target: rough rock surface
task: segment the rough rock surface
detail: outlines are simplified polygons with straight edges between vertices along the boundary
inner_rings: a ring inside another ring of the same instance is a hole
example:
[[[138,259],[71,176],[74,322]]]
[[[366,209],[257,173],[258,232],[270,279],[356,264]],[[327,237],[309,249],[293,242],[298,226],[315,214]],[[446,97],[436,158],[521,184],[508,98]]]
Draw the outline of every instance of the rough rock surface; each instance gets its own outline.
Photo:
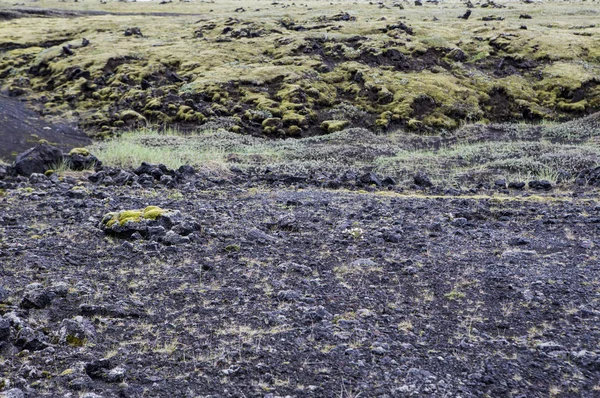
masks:
[[[46,143],[42,143],[17,156],[14,165],[14,169],[17,174],[25,176],[28,176],[34,173],[43,173],[50,169],[56,168],[63,160],[63,155],[61,150]]]
[[[299,176],[237,176],[228,181],[211,180],[186,169],[175,171],[151,164],[134,171],[108,169],[65,176],[5,177],[0,210],[0,394],[11,396],[163,397],[173,395],[225,397],[256,396],[329,397],[358,395],[367,397],[442,396],[547,396],[559,390],[574,396],[594,397],[598,386],[600,323],[598,304],[600,214],[595,187],[585,186],[577,194],[523,188],[492,196],[438,193],[387,190],[366,193],[358,173],[344,173],[339,183],[356,191],[324,189]],[[126,237],[106,234],[101,227],[105,213],[151,207],[173,211],[170,224],[151,225]],[[166,175],[176,182],[171,189],[161,182]]]

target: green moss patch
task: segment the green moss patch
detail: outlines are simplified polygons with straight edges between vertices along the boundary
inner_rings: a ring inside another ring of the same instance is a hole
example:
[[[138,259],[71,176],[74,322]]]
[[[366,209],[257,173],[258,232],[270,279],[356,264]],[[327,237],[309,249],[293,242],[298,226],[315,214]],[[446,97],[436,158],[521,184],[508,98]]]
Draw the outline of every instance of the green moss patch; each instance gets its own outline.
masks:
[[[311,1],[309,8],[290,9],[284,18],[272,7],[245,12],[243,20],[230,17],[233,2],[225,1],[217,7],[211,3],[194,4],[194,11],[211,15],[211,22],[199,22],[195,16],[161,17],[137,16],[90,16],[73,19],[59,30],[50,18],[25,18],[3,22],[6,28],[0,30],[0,43],[11,43],[0,57],[0,76],[5,91],[37,100],[51,116],[75,120],[92,133],[105,137],[117,133],[120,129],[156,125],[175,125],[190,129],[217,123],[225,116],[240,120],[226,128],[255,135],[314,135],[338,131],[335,122],[347,120],[349,125],[384,130],[401,127],[430,134],[453,129],[468,122],[563,120],[600,110],[600,43],[596,40],[600,27],[588,25],[585,3],[519,4],[500,11],[504,20],[488,23],[476,18],[458,21],[452,7],[436,8],[435,22],[428,7],[408,7],[402,11],[403,24],[391,23],[388,10],[362,5],[349,5],[348,15],[361,14],[355,21],[336,21],[332,30],[329,5]],[[354,105],[360,114],[331,117],[342,104]],[[138,25],[144,36],[128,38],[122,34],[125,28]],[[535,15],[523,30],[518,28],[520,13]],[[155,7],[151,4],[137,4],[145,10]]]
[[[167,211],[155,206],[149,206],[144,209],[138,210],[125,210],[118,212],[107,213],[103,218],[102,223],[103,224],[110,228],[115,225],[123,226],[127,223],[134,222],[140,222],[143,220],[155,220],[163,215]]]

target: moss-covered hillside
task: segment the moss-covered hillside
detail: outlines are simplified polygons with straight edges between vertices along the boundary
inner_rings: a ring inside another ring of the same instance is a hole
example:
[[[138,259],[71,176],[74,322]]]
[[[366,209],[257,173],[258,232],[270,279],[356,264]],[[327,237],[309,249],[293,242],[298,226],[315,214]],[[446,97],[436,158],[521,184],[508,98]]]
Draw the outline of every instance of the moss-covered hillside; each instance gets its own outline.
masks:
[[[527,4],[518,2],[474,3],[469,19],[458,18],[468,9],[464,2],[427,3],[350,1],[330,2],[257,1],[181,2],[164,4],[111,2],[104,4],[85,0],[75,3],[45,0],[24,5],[82,11],[76,16],[0,12],[0,81],[4,90],[12,95],[29,97],[44,111],[57,117],[78,120],[86,130],[104,137],[119,129],[149,124],[176,125],[180,128],[225,127],[232,131],[273,136],[303,136],[333,132],[352,125],[382,130],[399,127],[425,132],[456,128],[463,123],[479,121],[559,120],[577,117],[600,109],[600,25],[590,22],[600,16],[597,2],[550,2]],[[107,14],[85,13],[87,9],[104,10]]]

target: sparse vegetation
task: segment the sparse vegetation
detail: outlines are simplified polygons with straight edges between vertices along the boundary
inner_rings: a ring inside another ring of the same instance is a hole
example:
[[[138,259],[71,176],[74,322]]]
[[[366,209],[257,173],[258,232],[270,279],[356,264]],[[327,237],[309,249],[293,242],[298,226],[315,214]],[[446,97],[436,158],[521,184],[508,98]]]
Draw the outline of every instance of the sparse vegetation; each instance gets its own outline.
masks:
[[[367,1],[222,0],[146,1],[39,0],[20,6],[0,0],[0,86],[12,98],[0,97],[0,119],[10,136],[0,155],[15,158],[19,145],[34,145],[44,138],[60,149],[39,145],[11,165],[0,163],[0,393],[9,396],[197,396],[340,397],[593,395],[597,390],[600,334],[598,311],[598,190],[600,186],[600,26],[588,22],[600,14],[594,0],[574,2]],[[71,123],[76,123],[96,140],[78,136]]]

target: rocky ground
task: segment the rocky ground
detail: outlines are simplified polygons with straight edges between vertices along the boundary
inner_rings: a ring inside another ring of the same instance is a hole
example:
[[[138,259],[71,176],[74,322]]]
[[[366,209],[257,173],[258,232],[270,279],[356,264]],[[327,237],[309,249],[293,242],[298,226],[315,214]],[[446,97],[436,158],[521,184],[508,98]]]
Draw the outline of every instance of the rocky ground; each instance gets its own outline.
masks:
[[[0,88],[13,98],[0,97],[0,158],[12,164],[0,163],[0,397],[354,397],[600,397],[600,160],[599,25],[588,23],[599,13],[592,2],[543,2],[337,2],[206,1],[102,2],[38,0],[16,5],[0,0]],[[91,136],[120,138],[62,152],[88,142],[73,129],[76,124]]]
[[[598,396],[600,388],[599,233],[600,207],[594,187],[575,186],[572,190],[495,190],[438,192],[435,187],[376,187],[355,178],[336,190],[287,176],[233,174],[229,179],[210,179],[185,166],[178,171],[144,164],[136,170],[105,169],[1,177],[0,205],[0,389],[6,397],[145,397],[182,396],[191,397],[314,397],[488,396],[497,397]]]

